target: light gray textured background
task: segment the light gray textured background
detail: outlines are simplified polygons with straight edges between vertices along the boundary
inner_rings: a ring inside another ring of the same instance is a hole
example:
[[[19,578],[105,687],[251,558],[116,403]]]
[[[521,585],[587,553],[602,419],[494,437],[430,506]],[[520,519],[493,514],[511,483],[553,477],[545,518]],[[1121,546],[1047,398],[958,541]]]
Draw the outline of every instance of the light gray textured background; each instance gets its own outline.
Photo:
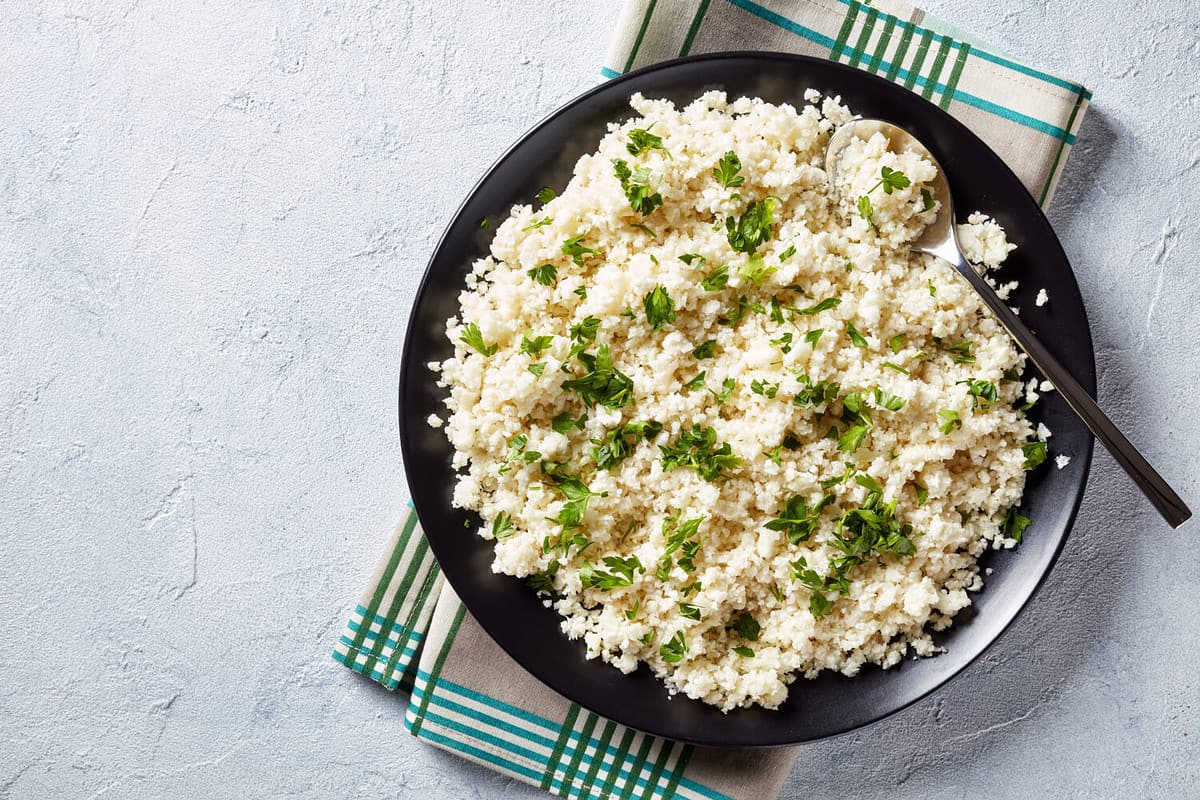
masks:
[[[401,730],[402,701],[335,664],[328,653],[405,501],[394,419],[395,379],[408,305],[433,243],[464,193],[500,151],[536,119],[594,82],[619,3],[385,2],[112,2],[0,2],[0,636],[0,797],[260,797],[538,798],[542,794],[418,743]],[[881,725],[804,749],[784,797],[991,798],[1200,797],[1200,613],[1196,525],[1170,533],[1103,453],[1098,455],[1078,526],[1047,586],[1002,643],[951,687]],[[1200,26],[1189,1],[961,3],[935,0],[928,9],[1037,64],[1084,81],[1096,95],[1051,216],[1082,282],[1098,352],[1102,402],[1195,507],[1197,487],[1200,202]]]

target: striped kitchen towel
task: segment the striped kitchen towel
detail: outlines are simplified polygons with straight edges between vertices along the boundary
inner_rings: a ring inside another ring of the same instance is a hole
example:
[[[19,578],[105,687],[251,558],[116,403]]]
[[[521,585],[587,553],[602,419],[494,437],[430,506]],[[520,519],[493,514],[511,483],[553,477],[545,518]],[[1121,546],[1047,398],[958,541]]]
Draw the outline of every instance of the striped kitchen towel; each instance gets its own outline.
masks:
[[[588,712],[545,687],[513,662],[476,624],[442,576],[412,511],[393,537],[373,579],[335,647],[335,659],[390,689],[411,693],[404,724],[414,736],[564,798],[696,798],[746,800],[776,797],[799,752],[797,748],[757,751],[696,748],[640,733]],[[603,74],[607,76],[677,56],[708,51],[762,49],[828,57],[879,74],[929,98],[968,125],[1007,161],[1044,206],[1049,202],[1091,96],[1082,86],[1021,64],[895,0],[761,0],[627,0]]]
[[[869,3],[856,0],[627,0],[602,73],[608,77],[678,56],[736,49],[781,51],[826,58],[863,69],[899,84],[932,101],[964,123],[1006,161],[1042,206],[1048,207],[1092,95],[1083,86],[1022,63],[899,0],[879,0]]]

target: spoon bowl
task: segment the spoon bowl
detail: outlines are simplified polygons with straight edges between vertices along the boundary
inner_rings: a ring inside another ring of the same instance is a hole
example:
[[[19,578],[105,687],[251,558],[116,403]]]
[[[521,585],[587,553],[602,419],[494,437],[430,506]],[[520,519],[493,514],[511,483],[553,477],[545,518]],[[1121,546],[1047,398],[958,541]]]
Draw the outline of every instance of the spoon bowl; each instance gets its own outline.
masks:
[[[936,256],[948,262],[973,287],[1000,322],[1035,365],[1060,393],[1072,409],[1126,471],[1171,527],[1176,528],[1192,516],[1190,509],[1103,412],[1087,392],[1033,334],[1008,304],[999,297],[991,285],[967,260],[957,239],[953,200],[944,171],[929,149],[903,128],[879,119],[855,119],[834,131],[826,150],[825,165],[829,179],[835,187],[846,148],[856,139],[867,141],[876,135],[884,136],[887,150],[894,153],[913,152],[932,163],[938,174],[925,187],[939,205],[936,218],[913,244],[911,249]]]

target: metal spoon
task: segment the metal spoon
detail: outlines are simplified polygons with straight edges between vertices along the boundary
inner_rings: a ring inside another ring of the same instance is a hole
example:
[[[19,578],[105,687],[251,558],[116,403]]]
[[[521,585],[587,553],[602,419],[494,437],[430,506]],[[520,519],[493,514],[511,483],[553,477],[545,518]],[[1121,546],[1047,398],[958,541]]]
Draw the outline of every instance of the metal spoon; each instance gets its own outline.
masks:
[[[1040,371],[1055,387],[1075,412],[1130,476],[1167,522],[1175,529],[1191,517],[1191,512],[1182,500],[1115,426],[1083,388],[1037,339],[1019,318],[967,261],[957,240],[953,205],[947,180],[938,162],[918,140],[902,128],[880,120],[860,119],[841,126],[832,136],[826,152],[825,164],[830,180],[835,180],[843,151],[855,137],[866,141],[879,132],[887,139],[889,150],[896,152],[913,151],[930,161],[938,170],[937,178],[926,187],[941,206],[937,218],[913,245],[914,250],[936,256],[950,263],[975,290]]]

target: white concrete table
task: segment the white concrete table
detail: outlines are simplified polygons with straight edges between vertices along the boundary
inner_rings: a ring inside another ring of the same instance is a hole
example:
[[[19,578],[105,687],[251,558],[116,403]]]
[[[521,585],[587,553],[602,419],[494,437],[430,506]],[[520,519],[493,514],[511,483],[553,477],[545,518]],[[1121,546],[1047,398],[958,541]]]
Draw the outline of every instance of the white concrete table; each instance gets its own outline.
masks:
[[[403,702],[331,661],[333,642],[406,500],[393,407],[403,328],[416,283],[441,227],[485,167],[534,120],[594,83],[619,4],[474,2],[300,2],[27,0],[0,4],[0,475],[0,797],[288,797],[535,798],[543,795],[419,743],[402,730]],[[998,647],[944,691],[877,726],[803,751],[785,798],[1195,797],[1200,790],[1200,611],[1196,525],[1170,533],[1105,454],[1098,453],[1080,521],[1046,587]],[[1081,281],[1097,347],[1101,401],[1191,503],[1197,506],[1200,266],[1200,25],[1188,0],[1135,4],[1096,0],[964,4],[938,0],[928,8],[1015,54],[1085,82],[1096,95],[1051,215]]]

